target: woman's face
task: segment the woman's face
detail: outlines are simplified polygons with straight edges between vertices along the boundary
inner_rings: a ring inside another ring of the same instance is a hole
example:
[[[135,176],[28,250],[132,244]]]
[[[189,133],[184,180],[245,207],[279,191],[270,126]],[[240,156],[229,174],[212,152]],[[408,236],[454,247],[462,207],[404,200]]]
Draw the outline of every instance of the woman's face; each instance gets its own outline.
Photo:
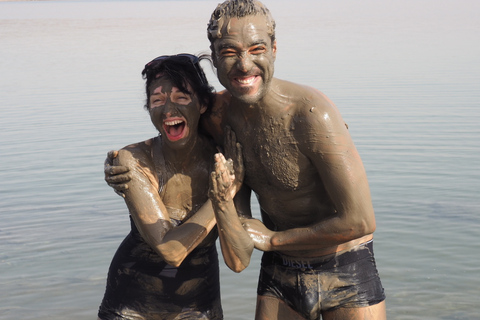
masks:
[[[150,113],[151,121],[164,138],[165,137],[164,141],[173,147],[180,148],[186,144],[198,135],[198,125],[200,117],[206,110],[206,106],[201,106],[190,85],[185,88],[192,93],[181,92],[177,87],[174,87],[171,81],[161,76],[152,82],[150,89],[151,94],[149,98]]]

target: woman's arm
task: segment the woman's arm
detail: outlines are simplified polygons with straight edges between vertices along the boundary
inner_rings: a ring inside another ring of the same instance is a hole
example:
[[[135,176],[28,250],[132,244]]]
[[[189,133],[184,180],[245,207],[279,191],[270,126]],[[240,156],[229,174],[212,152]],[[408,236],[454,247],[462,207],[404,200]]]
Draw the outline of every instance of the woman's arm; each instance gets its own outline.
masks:
[[[119,151],[118,155],[114,160],[114,166],[124,166],[130,169],[131,180],[127,182],[128,186],[124,191],[124,199],[137,228],[144,239],[168,264],[175,266],[179,266],[188,254],[200,244],[214,227],[216,222],[210,200],[206,202],[194,215],[177,228],[172,225],[168,212],[158,192],[159,187],[150,153],[137,146],[129,146]]]

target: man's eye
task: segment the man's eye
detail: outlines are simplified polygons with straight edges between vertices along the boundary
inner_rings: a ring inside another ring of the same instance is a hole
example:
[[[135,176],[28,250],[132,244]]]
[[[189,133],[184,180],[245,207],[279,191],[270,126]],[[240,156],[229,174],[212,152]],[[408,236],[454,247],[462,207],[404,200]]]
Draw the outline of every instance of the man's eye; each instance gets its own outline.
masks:
[[[227,57],[233,56],[237,53],[233,50],[223,50],[220,52],[222,56]]]
[[[265,47],[261,46],[262,47],[256,47],[251,49],[250,52],[253,54],[260,54],[265,52],[266,51]]]

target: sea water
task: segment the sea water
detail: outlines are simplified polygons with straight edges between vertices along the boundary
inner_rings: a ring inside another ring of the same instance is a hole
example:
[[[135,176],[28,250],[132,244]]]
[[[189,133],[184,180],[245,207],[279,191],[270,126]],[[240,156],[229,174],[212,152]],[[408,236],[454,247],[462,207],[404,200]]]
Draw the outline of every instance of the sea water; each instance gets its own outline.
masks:
[[[0,2],[0,319],[94,319],[103,295],[108,267],[115,250],[130,229],[125,203],[103,182],[103,163],[107,151],[152,137],[157,134],[143,107],[145,96],[140,73],[145,63],[162,54],[209,52],[206,26],[211,13],[219,1],[50,1]],[[388,319],[478,319],[480,276],[480,201],[478,195],[480,188],[480,44],[479,2],[466,0],[338,1],[309,1],[264,0],[277,21],[278,52],[275,67],[276,77],[315,87],[330,97],[342,113],[366,167],[376,214],[375,251],[378,269],[387,295]],[[253,319],[260,254],[256,251],[248,268],[240,274],[232,273],[221,260],[221,287],[225,319]],[[209,79],[218,91],[222,89],[210,67],[204,64]],[[252,199],[253,210],[258,217],[258,204]]]

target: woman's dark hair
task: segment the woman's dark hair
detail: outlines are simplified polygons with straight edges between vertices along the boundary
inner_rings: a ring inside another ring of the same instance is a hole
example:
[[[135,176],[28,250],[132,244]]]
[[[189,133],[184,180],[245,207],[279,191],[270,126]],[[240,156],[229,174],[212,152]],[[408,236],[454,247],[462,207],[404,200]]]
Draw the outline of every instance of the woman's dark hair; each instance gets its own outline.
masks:
[[[189,54],[177,54],[179,55],[161,56],[153,60],[147,64],[142,72],[142,76],[146,81],[145,87],[147,97],[145,107],[148,111],[150,108],[149,101],[152,82],[157,79],[160,74],[172,82],[174,86],[178,88],[182,92],[189,94],[195,94],[201,104],[207,107],[205,114],[210,112],[214,103],[215,97],[215,91],[213,87],[209,85],[203,70],[198,62],[206,60],[212,63],[210,55],[204,54],[198,56]],[[189,92],[187,84],[192,88],[194,92]]]

